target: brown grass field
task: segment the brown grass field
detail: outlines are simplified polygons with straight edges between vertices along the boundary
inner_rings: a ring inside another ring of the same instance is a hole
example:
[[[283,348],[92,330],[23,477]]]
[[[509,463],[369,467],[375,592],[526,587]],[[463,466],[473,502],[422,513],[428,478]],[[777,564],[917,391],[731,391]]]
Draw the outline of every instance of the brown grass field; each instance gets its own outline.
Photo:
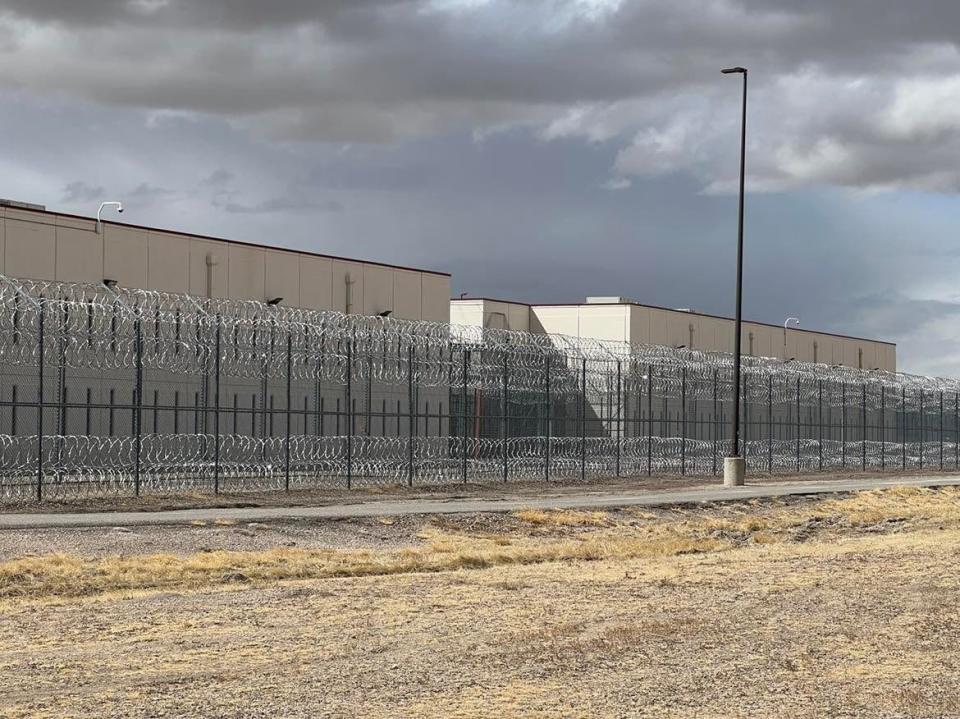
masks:
[[[377,549],[296,548],[114,556],[61,554],[28,556],[0,563],[0,717],[799,717],[960,717],[960,490],[901,489],[848,496],[643,512],[522,511],[510,516],[484,515],[424,519],[405,546]]]

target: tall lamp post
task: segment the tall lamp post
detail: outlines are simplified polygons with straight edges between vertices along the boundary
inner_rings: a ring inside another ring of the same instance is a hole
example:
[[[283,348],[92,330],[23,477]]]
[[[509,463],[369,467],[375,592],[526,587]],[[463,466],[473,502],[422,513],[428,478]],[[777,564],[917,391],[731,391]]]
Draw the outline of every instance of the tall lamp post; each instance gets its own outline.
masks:
[[[733,421],[731,451],[730,455],[724,459],[724,485],[730,487],[743,485],[745,477],[745,461],[740,452],[740,415],[741,369],[742,301],[743,247],[745,166],[746,117],[747,97],[747,69],[743,67],[733,67],[721,70],[722,74],[741,74],[743,79],[740,162],[738,231],[737,272],[734,356]]]

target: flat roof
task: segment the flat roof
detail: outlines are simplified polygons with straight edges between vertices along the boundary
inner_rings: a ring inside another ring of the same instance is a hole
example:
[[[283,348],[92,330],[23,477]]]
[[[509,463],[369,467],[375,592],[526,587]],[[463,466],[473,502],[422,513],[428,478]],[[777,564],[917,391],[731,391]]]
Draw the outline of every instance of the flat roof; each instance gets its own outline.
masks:
[[[734,318],[683,309],[679,309],[647,304],[634,301],[624,302],[559,303],[531,303],[478,296],[476,297],[451,298],[451,302],[464,301],[486,301],[522,305],[532,308],[543,307],[578,307],[631,306],[673,312],[688,316],[692,315],[734,322]],[[896,343],[883,340],[866,338],[856,336],[790,326],[790,331],[804,332],[860,341],[884,344],[896,347]],[[743,321],[751,324],[781,329],[782,325],[744,319]]]
[[[356,259],[316,252],[238,240],[177,230],[101,219],[101,223],[142,230],[160,232],[231,244],[299,254],[328,259],[372,265],[394,269],[404,270],[450,277],[451,273],[439,271],[405,266],[369,260]],[[96,218],[92,217],[48,210],[43,208],[6,205],[6,207],[22,212],[27,212],[96,222]]]

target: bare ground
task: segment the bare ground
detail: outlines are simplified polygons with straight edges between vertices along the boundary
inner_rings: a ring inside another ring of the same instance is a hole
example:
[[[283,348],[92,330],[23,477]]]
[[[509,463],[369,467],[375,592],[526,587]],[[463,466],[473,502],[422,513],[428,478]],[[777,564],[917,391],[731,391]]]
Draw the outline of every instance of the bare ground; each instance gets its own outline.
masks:
[[[320,506],[330,504],[361,503],[366,501],[386,499],[448,499],[462,497],[544,497],[586,492],[609,493],[646,490],[657,491],[715,486],[721,481],[718,477],[690,475],[640,475],[620,478],[598,477],[581,481],[577,478],[564,477],[553,481],[511,481],[505,484],[499,481],[439,484],[409,487],[403,484],[380,484],[349,489],[332,487],[326,488],[239,492],[205,493],[201,492],[146,494],[139,497],[127,495],[81,495],[65,498],[47,497],[41,503],[31,498],[0,498],[0,511],[7,513],[137,511],[160,511],[212,507]],[[885,476],[875,470],[867,472],[852,469],[798,474],[750,472],[751,484],[818,482],[833,479],[867,479]],[[939,476],[955,474],[954,470],[910,469],[910,476]]]
[[[315,546],[283,547],[273,536],[271,549],[232,547],[196,552],[175,533],[230,533],[235,527],[157,528],[151,545],[129,545],[123,557],[93,538],[71,554],[10,559],[0,564],[0,714],[4,717],[824,717],[960,717],[960,570],[960,489],[915,489],[650,512],[547,512],[424,518],[314,527]],[[329,548],[364,527],[391,537],[385,546],[364,542]],[[253,529],[261,539],[289,529]]]

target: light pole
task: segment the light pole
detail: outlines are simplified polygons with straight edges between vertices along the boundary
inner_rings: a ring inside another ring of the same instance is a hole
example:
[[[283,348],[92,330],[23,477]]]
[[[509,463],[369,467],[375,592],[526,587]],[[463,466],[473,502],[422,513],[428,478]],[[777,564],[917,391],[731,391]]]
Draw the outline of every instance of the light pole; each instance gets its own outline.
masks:
[[[747,69],[743,67],[734,67],[721,70],[722,74],[741,74],[743,79],[740,159],[737,266],[736,303],[734,350],[733,426],[732,431],[731,454],[724,459],[724,486],[740,486],[744,484],[745,472],[745,461],[740,452],[739,440],[740,434],[741,354],[742,312],[743,237],[745,168],[746,115],[747,99]]]

